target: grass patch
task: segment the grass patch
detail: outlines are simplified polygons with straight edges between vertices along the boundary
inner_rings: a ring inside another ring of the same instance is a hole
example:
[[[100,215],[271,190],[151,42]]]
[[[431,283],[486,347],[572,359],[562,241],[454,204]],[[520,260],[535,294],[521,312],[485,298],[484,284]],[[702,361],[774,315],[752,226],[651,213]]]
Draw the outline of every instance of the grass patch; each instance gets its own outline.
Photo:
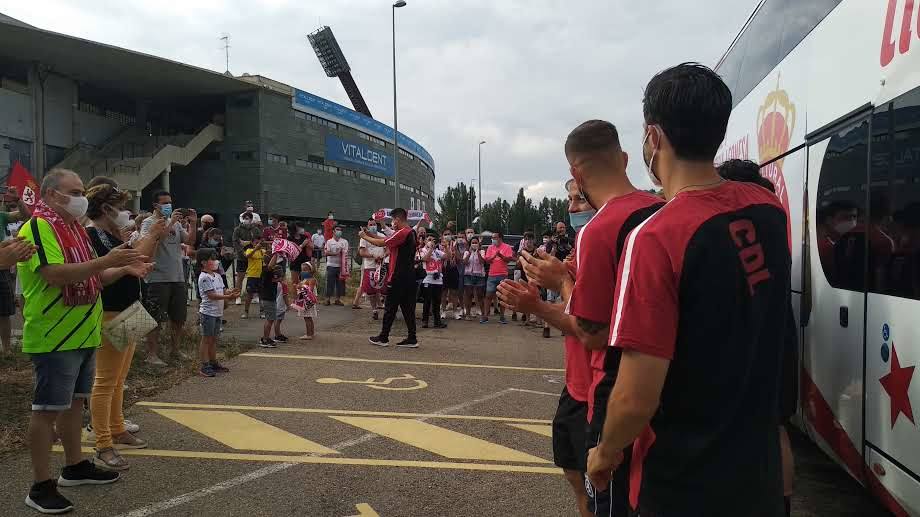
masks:
[[[15,352],[0,352],[0,437],[0,456],[23,449],[27,444],[27,430],[33,391],[32,367],[28,355],[19,352],[20,344],[14,339]],[[196,374],[199,366],[198,349],[200,338],[196,325],[188,323],[179,344],[179,350],[169,358],[164,355],[170,346],[166,332],[161,335],[160,350],[164,352],[162,358],[169,363],[167,367],[153,367],[145,363],[144,344],[139,344],[132,361],[132,366],[126,381],[127,388],[124,394],[124,405],[126,409],[139,400],[152,397],[176,385],[185,379]],[[253,347],[231,337],[221,337],[218,346],[218,355],[222,358],[233,358]]]

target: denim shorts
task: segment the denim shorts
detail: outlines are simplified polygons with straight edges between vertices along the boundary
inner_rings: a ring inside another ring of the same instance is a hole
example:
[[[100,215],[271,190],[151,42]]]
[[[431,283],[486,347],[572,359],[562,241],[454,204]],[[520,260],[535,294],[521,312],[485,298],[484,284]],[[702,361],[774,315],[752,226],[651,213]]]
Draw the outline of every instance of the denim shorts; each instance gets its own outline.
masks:
[[[220,317],[212,316],[204,314],[199,314],[200,319],[201,335],[204,337],[211,337],[218,336],[220,331],[222,318]]]
[[[95,348],[31,354],[34,376],[34,389],[32,411],[65,411],[71,407],[73,399],[87,399],[91,395],[95,371]]]
[[[487,278],[486,289],[486,294],[494,294],[497,290],[498,285],[507,278],[503,276],[491,276]]]
[[[483,276],[464,275],[463,285],[464,287],[479,288],[483,288],[485,285],[485,277]]]

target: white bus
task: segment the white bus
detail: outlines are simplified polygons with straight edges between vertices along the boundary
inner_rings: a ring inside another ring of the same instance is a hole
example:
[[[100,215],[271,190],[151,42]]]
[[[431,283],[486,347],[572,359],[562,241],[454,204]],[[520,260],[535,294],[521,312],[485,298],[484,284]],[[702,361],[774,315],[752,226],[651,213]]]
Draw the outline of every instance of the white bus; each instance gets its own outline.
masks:
[[[920,361],[920,11],[920,0],[762,0],[716,68],[732,90],[735,104],[726,137],[716,161],[744,157],[762,164],[762,174],[773,181],[789,214],[793,264],[793,299],[800,327],[800,425],[813,440],[896,515],[920,515],[920,372],[913,372]]]

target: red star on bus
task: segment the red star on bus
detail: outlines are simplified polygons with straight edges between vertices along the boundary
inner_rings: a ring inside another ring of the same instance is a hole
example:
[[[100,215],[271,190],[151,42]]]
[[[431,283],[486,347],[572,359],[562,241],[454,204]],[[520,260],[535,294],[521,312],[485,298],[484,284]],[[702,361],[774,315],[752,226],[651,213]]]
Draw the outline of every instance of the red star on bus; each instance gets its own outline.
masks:
[[[899,362],[894,343],[892,341],[891,353],[890,372],[881,378],[880,382],[890,398],[891,418],[891,427],[893,428],[898,417],[902,413],[914,424],[914,420],[911,403],[908,392],[915,366],[905,367],[901,367]]]

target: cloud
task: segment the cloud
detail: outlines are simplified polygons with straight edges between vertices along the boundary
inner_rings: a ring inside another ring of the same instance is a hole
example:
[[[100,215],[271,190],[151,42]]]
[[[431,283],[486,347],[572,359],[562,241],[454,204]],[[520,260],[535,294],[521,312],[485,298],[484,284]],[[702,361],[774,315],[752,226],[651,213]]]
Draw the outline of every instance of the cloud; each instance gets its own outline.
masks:
[[[644,85],[655,72],[682,61],[693,60],[712,65],[723,53],[753,8],[757,0],[710,0],[704,4],[674,0],[639,2],[627,0],[501,0],[409,0],[409,6],[396,10],[399,129],[423,145],[436,159],[436,189],[477,177],[478,141],[483,140],[483,190],[486,202],[498,195],[511,199],[523,185],[536,196],[544,190],[538,185],[559,186],[568,176],[562,145],[569,130],[586,119],[601,118],[617,124],[624,148],[631,156],[629,174],[640,188],[650,187],[638,153],[641,140],[641,98]],[[327,78],[304,37],[321,24],[332,27],[375,118],[392,123],[391,2],[364,0],[332,0],[324,2],[296,2],[292,0],[219,0],[146,2],[141,0],[33,0],[29,2],[0,1],[0,11],[34,25],[223,72],[225,65],[219,35],[230,33],[231,71],[264,75],[350,106],[338,80]]]

